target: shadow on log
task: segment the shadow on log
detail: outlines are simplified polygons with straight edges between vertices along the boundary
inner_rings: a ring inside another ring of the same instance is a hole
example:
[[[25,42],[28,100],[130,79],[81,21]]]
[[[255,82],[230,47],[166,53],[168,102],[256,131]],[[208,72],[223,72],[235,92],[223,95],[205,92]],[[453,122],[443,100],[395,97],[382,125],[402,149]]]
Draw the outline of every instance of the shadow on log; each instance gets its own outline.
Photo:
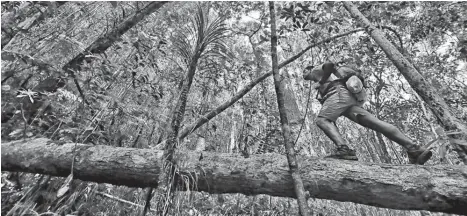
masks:
[[[407,210],[423,210],[462,214],[466,214],[467,200],[467,166],[438,165],[428,166],[378,164],[340,160],[298,157],[302,166],[300,171],[306,191],[310,193],[311,197],[341,201],[346,201],[387,208]],[[248,195],[263,194],[284,197],[295,197],[292,181],[285,156],[276,154],[253,155],[249,158],[244,158],[238,155],[203,152],[203,158],[200,162],[200,152],[177,153],[175,159],[180,167],[181,179],[189,182],[191,190],[213,193],[240,193]],[[134,187],[157,187],[157,182],[162,169],[162,151],[147,149],[139,149],[104,146],[94,146],[78,144],[76,153],[74,175],[76,179]],[[16,171],[45,174],[64,177],[70,174],[74,144],[58,145],[47,139],[42,138],[25,141],[19,141],[1,144],[1,167],[3,171]]]

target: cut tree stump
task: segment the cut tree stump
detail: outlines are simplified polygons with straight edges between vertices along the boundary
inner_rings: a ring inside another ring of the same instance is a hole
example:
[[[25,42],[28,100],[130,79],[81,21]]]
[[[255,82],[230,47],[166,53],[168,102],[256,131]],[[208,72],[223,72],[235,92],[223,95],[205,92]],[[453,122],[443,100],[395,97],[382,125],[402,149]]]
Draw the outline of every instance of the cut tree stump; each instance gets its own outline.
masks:
[[[303,179],[305,190],[309,192],[311,197],[341,201],[345,201],[387,208],[407,210],[423,210],[461,214],[467,214],[467,167],[456,165],[395,165],[303,157],[297,157],[301,164],[300,174]],[[238,155],[202,152],[203,158],[199,160],[201,152],[176,152],[175,159],[180,168],[181,180],[189,183],[190,190],[207,192],[216,194],[225,193],[240,193],[248,195],[264,194],[283,197],[295,197],[293,185],[285,155],[273,154],[253,155],[247,159]],[[149,149],[137,149],[106,146],[77,144],[77,149],[73,173],[75,178],[88,181],[135,187],[156,187],[162,168],[162,151]],[[74,144],[70,143],[59,145],[45,138],[1,144],[1,167],[3,171],[18,171],[67,177],[70,173]]]

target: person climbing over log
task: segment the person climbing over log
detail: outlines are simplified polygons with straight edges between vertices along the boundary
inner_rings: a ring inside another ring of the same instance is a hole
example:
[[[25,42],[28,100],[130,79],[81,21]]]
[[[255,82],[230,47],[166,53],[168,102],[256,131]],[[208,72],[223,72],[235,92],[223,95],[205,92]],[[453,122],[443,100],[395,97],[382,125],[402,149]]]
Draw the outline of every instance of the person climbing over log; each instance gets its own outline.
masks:
[[[391,140],[399,144],[408,152],[409,163],[422,165],[428,161],[432,156],[432,152],[417,145],[406,136],[396,127],[377,118],[362,107],[365,97],[365,93],[363,88],[364,80],[360,75],[359,71],[347,66],[337,67],[333,62],[327,62],[317,66],[309,66],[304,69],[303,74],[303,78],[318,83],[317,89],[321,98],[317,99],[322,103],[322,107],[318,115],[316,122],[317,126],[337,145],[336,151],[328,157],[333,158],[351,160],[359,160],[356,156],[355,151],[349,148],[346,142],[341,136],[335,123],[338,117],[344,116],[361,125],[381,133]]]

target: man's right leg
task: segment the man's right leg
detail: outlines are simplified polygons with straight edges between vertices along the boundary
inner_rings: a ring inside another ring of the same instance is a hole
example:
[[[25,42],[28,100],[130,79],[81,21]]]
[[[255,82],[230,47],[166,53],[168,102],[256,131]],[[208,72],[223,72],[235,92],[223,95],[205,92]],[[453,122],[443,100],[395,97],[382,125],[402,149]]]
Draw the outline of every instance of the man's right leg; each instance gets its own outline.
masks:
[[[343,139],[338,131],[338,128],[335,126],[333,122],[323,117],[317,117],[316,123],[319,128],[334,142],[337,146],[346,145],[345,140]]]

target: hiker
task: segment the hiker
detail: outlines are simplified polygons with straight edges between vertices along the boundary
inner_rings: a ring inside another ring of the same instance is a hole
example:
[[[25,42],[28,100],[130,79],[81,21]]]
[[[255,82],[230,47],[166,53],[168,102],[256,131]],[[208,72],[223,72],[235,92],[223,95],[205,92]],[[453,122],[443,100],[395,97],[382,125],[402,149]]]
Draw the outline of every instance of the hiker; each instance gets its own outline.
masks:
[[[431,158],[432,152],[420,147],[415,144],[396,127],[390,124],[380,120],[361,107],[364,101],[365,93],[362,85],[364,82],[358,71],[346,66],[338,67],[333,63],[328,62],[315,67],[311,66],[306,67],[303,73],[304,80],[310,80],[320,84],[317,88],[321,98],[322,107],[319,113],[316,121],[317,125],[337,146],[337,150],[329,157],[334,158],[350,160],[358,160],[354,150],[350,149],[338,131],[335,122],[339,116],[344,116],[361,125],[381,133],[391,140],[402,146],[408,152],[409,163],[414,164],[423,164]],[[349,81],[354,81],[354,83],[349,83]]]

